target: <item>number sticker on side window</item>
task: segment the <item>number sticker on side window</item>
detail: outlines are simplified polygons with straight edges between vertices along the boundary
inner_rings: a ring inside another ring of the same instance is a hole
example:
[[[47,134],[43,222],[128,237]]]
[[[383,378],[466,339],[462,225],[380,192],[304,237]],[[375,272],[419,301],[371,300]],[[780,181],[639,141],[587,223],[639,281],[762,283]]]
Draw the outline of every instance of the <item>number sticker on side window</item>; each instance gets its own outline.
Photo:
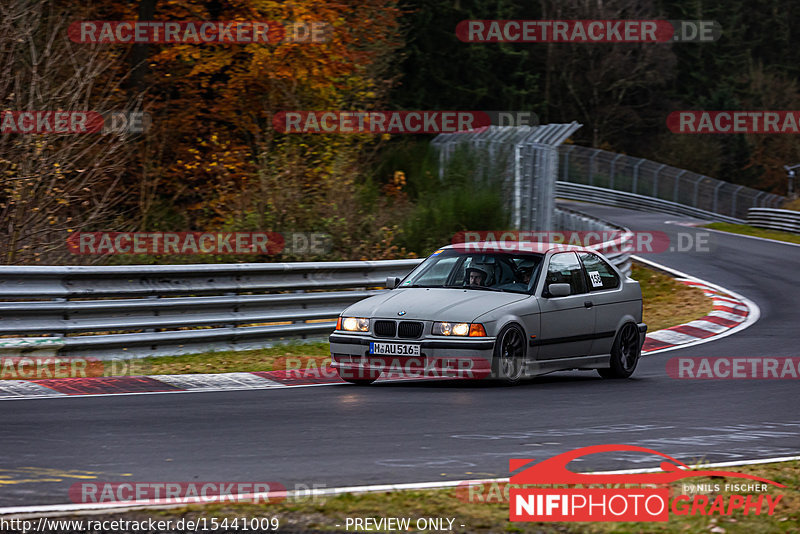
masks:
[[[592,286],[592,287],[596,288],[598,287],[602,287],[603,285],[602,279],[598,271],[590,271],[592,272],[588,272]]]

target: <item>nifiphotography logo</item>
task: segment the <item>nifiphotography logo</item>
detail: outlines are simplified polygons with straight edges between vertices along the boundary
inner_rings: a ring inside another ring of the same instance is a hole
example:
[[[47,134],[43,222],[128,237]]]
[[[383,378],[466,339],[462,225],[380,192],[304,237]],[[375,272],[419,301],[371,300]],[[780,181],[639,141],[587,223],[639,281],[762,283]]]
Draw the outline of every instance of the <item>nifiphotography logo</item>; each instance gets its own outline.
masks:
[[[510,478],[510,522],[604,522],[613,521],[642,522],[664,522],[669,520],[670,511],[676,515],[730,516],[737,511],[746,515],[772,515],[783,496],[740,494],[711,496],[695,493],[692,486],[684,485],[681,494],[671,496],[669,484],[686,478],[703,477],[741,478],[759,482],[759,484],[724,484],[726,492],[764,492],[768,485],[786,487],[776,482],[752,475],[727,471],[705,470],[692,470],[680,461],[654,450],[636,446],[611,444],[579,448],[531,465]],[[637,451],[659,456],[668,460],[660,464],[661,472],[626,474],[585,474],[572,472],[565,467],[568,463],[585,455],[617,451]],[[536,461],[531,459],[511,459],[509,465],[512,472]],[[555,487],[560,485],[578,485],[583,487]],[[692,495],[685,495],[688,486]],[[530,487],[539,485],[551,487]]]

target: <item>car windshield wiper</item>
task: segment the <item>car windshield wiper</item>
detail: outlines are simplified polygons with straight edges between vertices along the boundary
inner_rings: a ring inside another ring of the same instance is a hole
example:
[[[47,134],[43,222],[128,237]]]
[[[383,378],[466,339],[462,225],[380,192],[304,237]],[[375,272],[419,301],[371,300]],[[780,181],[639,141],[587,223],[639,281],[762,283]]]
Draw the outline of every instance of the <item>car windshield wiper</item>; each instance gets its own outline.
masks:
[[[505,292],[506,290],[499,288],[490,287],[473,285],[474,286],[457,284],[443,285],[436,285],[414,284],[411,285],[405,285],[400,287],[407,288],[444,288],[469,289],[486,290],[490,291]]]
[[[401,287],[424,288],[463,288],[466,286],[452,284],[448,285],[443,285],[415,284],[411,284],[413,285],[401,286]]]
[[[467,290],[468,289],[472,289],[483,290],[504,292],[506,290],[499,288],[492,287],[473,285],[452,284],[448,285],[444,285],[439,287],[450,288],[455,288]]]
[[[464,289],[483,290],[493,291],[500,292],[505,292],[505,290],[503,289],[492,287],[473,285],[467,285],[469,286],[464,286],[463,285]]]

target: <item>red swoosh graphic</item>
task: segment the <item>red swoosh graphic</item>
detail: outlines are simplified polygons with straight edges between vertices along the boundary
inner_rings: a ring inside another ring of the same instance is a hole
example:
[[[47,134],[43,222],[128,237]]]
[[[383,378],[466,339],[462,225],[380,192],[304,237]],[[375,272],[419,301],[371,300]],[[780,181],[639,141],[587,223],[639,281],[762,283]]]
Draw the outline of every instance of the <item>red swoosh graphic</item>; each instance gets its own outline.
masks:
[[[617,444],[609,444],[584,447],[569,451],[540,462],[510,477],[511,484],[609,484],[613,483],[634,484],[664,484],[687,478],[716,476],[748,479],[771,484],[778,487],[787,487],[774,481],[753,475],[727,471],[707,470],[692,470],[685,464],[676,459],[655,450],[636,446]],[[592,454],[616,451],[630,451],[646,453],[663,457],[673,463],[663,462],[659,466],[663,472],[632,474],[594,474],[576,473],[566,468],[567,464],[577,458]],[[518,461],[509,465],[518,468],[523,463]]]

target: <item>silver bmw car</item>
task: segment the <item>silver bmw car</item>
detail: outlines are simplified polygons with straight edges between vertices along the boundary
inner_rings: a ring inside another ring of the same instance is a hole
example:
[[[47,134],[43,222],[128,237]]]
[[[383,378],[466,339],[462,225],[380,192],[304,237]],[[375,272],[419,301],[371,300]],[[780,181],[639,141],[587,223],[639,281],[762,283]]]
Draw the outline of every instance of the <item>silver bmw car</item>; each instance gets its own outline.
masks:
[[[345,309],[329,339],[333,366],[344,380],[357,384],[369,384],[381,376],[491,378],[514,384],[527,377],[563,370],[596,370],[604,378],[627,378],[635,371],[647,328],[642,322],[642,297],[639,283],[627,277],[600,254],[590,249],[559,244],[526,242],[512,243],[479,242],[451,245],[436,251],[402,279],[387,279],[388,292],[359,301]]]

